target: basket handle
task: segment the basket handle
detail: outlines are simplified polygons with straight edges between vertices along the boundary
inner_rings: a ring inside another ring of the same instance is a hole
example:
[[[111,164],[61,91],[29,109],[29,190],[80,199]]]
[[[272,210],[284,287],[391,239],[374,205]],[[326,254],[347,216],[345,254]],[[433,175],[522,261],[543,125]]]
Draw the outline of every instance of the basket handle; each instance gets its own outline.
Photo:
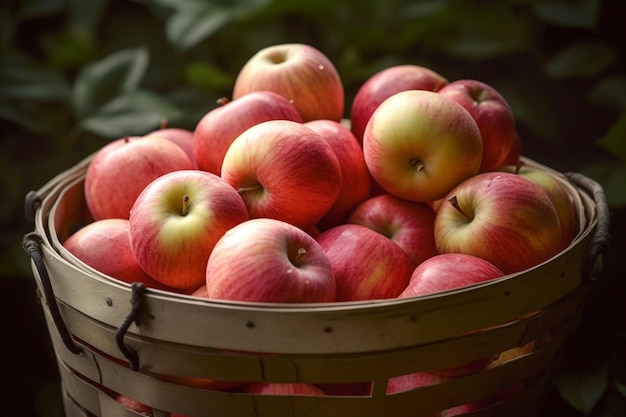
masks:
[[[590,280],[595,280],[601,268],[598,262],[602,254],[608,249],[610,241],[609,225],[610,223],[610,214],[607,201],[602,187],[599,183],[584,175],[579,173],[568,172],[564,174],[570,181],[590,194],[596,204],[597,216],[597,225],[596,230],[586,256],[583,266],[583,276]]]
[[[129,361],[129,368],[135,371],[139,370],[139,358],[136,352],[124,343],[124,337],[131,324],[135,321],[135,325],[139,325],[139,314],[143,299],[144,294],[146,289],[145,285],[139,282],[133,282],[131,285],[131,297],[130,301],[131,305],[131,309],[118,329],[115,336],[117,346],[121,352]]]
[[[74,341],[64,322],[54,295],[50,280],[41,252],[41,246],[43,239],[36,232],[32,232],[25,235],[22,242],[22,247],[32,259],[37,270],[43,287],[45,302],[49,309],[54,323],[58,331],[63,342],[69,351],[75,354],[80,354],[82,350]]]

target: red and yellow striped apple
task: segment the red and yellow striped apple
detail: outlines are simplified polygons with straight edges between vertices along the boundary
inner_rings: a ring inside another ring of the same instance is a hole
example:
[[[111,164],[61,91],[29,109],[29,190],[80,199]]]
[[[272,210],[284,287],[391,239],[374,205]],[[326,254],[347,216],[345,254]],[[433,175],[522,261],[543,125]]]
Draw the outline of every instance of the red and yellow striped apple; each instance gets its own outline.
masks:
[[[388,192],[402,198],[413,201],[424,202],[436,200],[446,195],[454,186],[478,172],[482,158],[482,142],[479,129],[471,115],[456,102],[438,93],[424,90],[407,90],[396,94],[383,101],[372,115],[364,131],[363,148],[366,163],[374,179]]]
[[[233,90],[233,99],[237,99],[253,91],[272,91],[281,95],[293,102],[304,121],[320,119],[326,119],[340,121],[344,113],[345,100],[342,80],[333,63],[325,54],[315,47],[300,43],[286,43],[273,45],[260,50],[251,57],[240,70],[236,78]]]
[[[227,183],[218,176],[204,171],[196,170],[180,170],[162,176],[153,181],[141,192],[132,208],[129,220],[131,249],[141,267],[156,280],[168,286],[183,290],[193,291],[204,284],[207,260],[214,246],[226,231],[249,218],[245,205],[239,194]]]
[[[208,298],[243,301],[293,303],[333,302],[336,298],[336,284],[328,257],[316,240],[302,230],[288,223],[275,219],[259,218],[249,220],[238,225],[226,232],[213,249],[207,263],[205,278]]]
[[[341,168],[337,157],[331,146],[316,132],[301,123],[284,120],[270,120],[251,127],[235,139],[226,153],[222,167],[222,178],[238,191],[245,203],[251,218],[267,217],[284,221],[305,229],[318,222],[333,206],[341,188]]]

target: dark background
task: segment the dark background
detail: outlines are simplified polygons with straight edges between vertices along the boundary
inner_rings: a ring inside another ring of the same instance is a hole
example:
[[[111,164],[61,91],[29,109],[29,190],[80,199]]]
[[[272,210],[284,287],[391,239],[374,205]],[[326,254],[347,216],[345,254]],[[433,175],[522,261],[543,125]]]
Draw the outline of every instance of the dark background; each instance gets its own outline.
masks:
[[[58,0],[0,1],[0,220],[2,227],[0,258],[0,299],[3,353],[0,415],[10,417],[61,416],[57,370],[35,292],[29,261],[20,246],[22,236],[33,228],[23,214],[23,197],[114,138],[154,130],[165,117],[171,126],[193,128],[202,115],[215,106],[216,98],[230,95],[234,77],[243,63],[260,48],[276,43],[305,42],[325,52],[337,66],[345,85],[347,98],[346,117],[358,85],[377,70],[400,62],[428,66],[451,80],[473,77],[495,86],[511,104],[516,117],[525,155],[561,171],[581,172],[602,183],[610,205],[612,244],[605,256],[603,272],[591,291],[580,330],[567,345],[562,364],[547,392],[543,416],[626,416],[626,333],[624,235],[626,228],[626,58],[623,42],[626,20],[621,0],[507,0],[495,2],[461,0],[393,1],[331,1],[251,0],[202,2],[194,0],[96,0],[90,1]]]

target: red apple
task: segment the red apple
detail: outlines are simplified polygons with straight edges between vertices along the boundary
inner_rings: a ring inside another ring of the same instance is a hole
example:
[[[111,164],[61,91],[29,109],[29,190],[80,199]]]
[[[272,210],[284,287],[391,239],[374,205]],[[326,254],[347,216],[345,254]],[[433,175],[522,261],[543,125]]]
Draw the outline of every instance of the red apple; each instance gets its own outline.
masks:
[[[127,283],[142,282],[146,287],[169,291],[174,291],[174,289],[162,284],[151,277],[140,267],[131,249],[129,234],[129,219],[114,218],[95,221],[84,226],[71,235],[63,244],[65,249],[85,264],[104,274]]]
[[[154,414],[153,408],[125,395],[120,394],[116,394],[114,400],[119,404],[125,408],[131,410],[136,413],[143,416],[152,417]]]
[[[436,255],[426,260],[416,267],[412,274],[408,285],[398,298],[402,298],[425,295],[460,288],[500,277],[504,275],[502,271],[490,262],[476,256],[459,253],[445,253]]]
[[[299,383],[279,383],[257,382],[252,382],[239,389],[238,392],[266,395],[294,395],[317,396],[322,396],[326,395],[322,390],[313,384]]]
[[[85,201],[95,221],[107,218],[129,218],[130,210],[135,200],[145,186],[158,177],[169,172],[186,169],[193,169],[194,165],[185,152],[171,141],[161,137],[129,137],[115,140],[101,148],[94,156],[87,169],[85,179]]]
[[[130,240],[132,251],[141,267],[155,279],[164,284],[179,289],[192,291],[204,284],[207,260],[214,246],[227,230],[249,218],[244,202],[236,191],[218,176],[199,170],[182,170],[161,176],[148,185],[137,198],[130,215]]]
[[[522,163],[515,165],[507,165],[500,168],[498,171],[515,173],[539,185],[547,194],[556,209],[560,222],[562,237],[561,249],[565,249],[571,243],[578,231],[578,219],[573,198],[568,191],[564,183],[555,176],[544,170],[527,166]]]
[[[372,115],[365,129],[363,143],[365,161],[374,179],[388,192],[402,198],[413,201],[425,202],[438,199],[446,195],[455,185],[477,173],[482,159],[482,144],[479,129],[471,115],[456,102],[438,93],[424,90],[407,90],[396,94],[383,101]]]
[[[365,81],[357,91],[352,102],[350,118],[351,122],[351,129],[358,141],[362,144],[364,131],[368,121],[375,110],[383,101],[396,93],[407,90],[421,90],[438,91],[448,83],[447,79],[438,73],[428,68],[419,65],[401,64],[385,68],[377,72]]]
[[[480,257],[491,262],[506,274],[512,274],[535,266],[557,254],[561,248],[561,229],[556,209],[543,189],[531,181],[516,174],[501,172],[490,172],[477,175],[461,183],[450,192],[439,209],[435,221],[435,239],[439,253],[464,253]]]
[[[475,120],[480,130],[483,143],[483,157],[479,172],[491,171],[501,166],[507,157],[510,150],[517,138],[516,126],[513,112],[504,97],[492,86],[481,81],[470,79],[462,79],[451,82],[439,90],[439,94],[446,96],[457,102],[467,110]]]
[[[327,395],[336,396],[368,396],[371,394],[372,382],[363,382],[361,383],[341,383],[319,384],[314,384],[318,387],[324,391]]]
[[[336,282],[337,290],[337,301],[349,301],[396,298],[406,287],[413,268],[410,260],[404,251],[389,238],[367,227],[355,224],[342,224],[323,232],[318,236],[317,240],[328,256]]]
[[[502,162],[502,165],[516,165],[520,162],[520,158],[522,153],[522,144],[519,135],[516,135],[514,139],[510,149],[506,156]]]
[[[194,165],[194,168],[198,168],[197,167],[193,150],[193,140],[194,132],[190,130],[182,128],[167,127],[167,123],[163,123],[160,129],[151,132],[146,135],[147,137],[156,136],[164,137],[177,145],[182,149],[183,149]]]
[[[428,204],[404,200],[390,194],[384,194],[367,199],[355,208],[346,221],[348,223],[359,224],[370,228],[386,236],[399,245],[409,257],[414,267],[438,253],[436,247],[434,237],[434,226],[435,212]]]
[[[390,394],[407,391],[422,387],[434,385],[449,380],[449,378],[441,375],[425,371],[421,371],[413,373],[402,375],[390,378],[387,385],[387,394]]]
[[[271,120],[251,127],[235,139],[225,154],[221,176],[240,193],[248,209],[251,218],[266,217],[285,221],[301,228],[306,229],[320,220],[333,206],[341,188],[341,169],[338,159],[330,145],[316,132],[300,123],[284,120]]]
[[[338,195],[333,205],[324,217],[318,222],[318,226],[322,231],[344,222],[347,217],[354,208],[368,197],[370,192],[370,174],[364,160],[362,149],[349,129],[338,122],[330,120],[314,120],[304,124],[318,133],[333,149],[338,159],[341,170],[341,187]]]
[[[224,157],[233,140],[250,127],[265,121],[281,119],[302,122],[302,118],[293,104],[283,96],[269,91],[252,92],[232,101],[224,99],[219,101],[220,106],[212,109],[201,118],[194,131],[193,140],[193,152],[199,169],[220,175]]]
[[[287,43],[274,45],[261,49],[246,62],[237,75],[233,91],[233,98],[237,99],[251,92],[261,90],[272,91],[284,96],[294,103],[304,121],[320,119],[327,119],[338,121],[343,117],[345,101],[342,81],[333,63],[328,57],[317,48],[302,43]]]
[[[330,263],[324,251],[312,237],[300,229],[288,223],[274,219],[258,218],[244,222],[232,228],[216,244],[209,258],[206,269],[206,284],[209,298],[244,301],[292,303],[311,302],[330,302],[336,299],[336,285]]]

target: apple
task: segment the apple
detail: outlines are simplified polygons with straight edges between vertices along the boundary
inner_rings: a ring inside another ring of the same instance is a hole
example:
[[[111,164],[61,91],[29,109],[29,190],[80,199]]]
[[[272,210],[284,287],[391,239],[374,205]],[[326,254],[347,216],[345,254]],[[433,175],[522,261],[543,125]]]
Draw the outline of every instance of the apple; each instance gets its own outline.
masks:
[[[482,156],[482,144],[480,132],[476,123],[470,114],[456,102],[436,92],[424,90],[408,90],[397,93],[383,101],[371,116],[364,133],[363,148],[366,163],[374,179],[388,192],[402,198],[413,201],[424,202],[435,200],[445,196],[455,185],[477,173],[480,167]]]
[[[127,283],[142,282],[146,287],[169,291],[175,291],[175,289],[162,284],[151,277],[140,267],[131,249],[129,233],[129,219],[112,218],[95,221],[82,227],[68,237],[62,245],[65,249],[82,262],[100,272],[111,277]]]
[[[412,274],[408,285],[398,297],[402,298],[426,295],[459,288],[505,276],[503,272],[487,260],[471,255],[460,253],[442,253],[434,256],[424,261],[416,267]]]
[[[229,148],[224,158],[221,174],[222,178],[238,191],[245,202],[251,218],[266,217],[284,221],[305,229],[318,222],[333,206],[340,191],[342,182],[340,165],[337,157],[331,146],[316,132],[301,123],[285,120],[271,120],[252,126],[235,139]]]
[[[492,171],[502,165],[508,155],[509,151],[517,139],[517,135],[514,115],[509,105],[505,99],[493,86],[481,81],[470,79],[462,79],[451,82],[439,90],[439,94],[449,97],[465,108],[472,116],[479,127],[483,143],[483,157],[479,172]]]
[[[207,260],[214,246],[226,231],[249,218],[244,202],[238,193],[227,183],[217,175],[198,170],[181,170],[161,176],[152,182],[141,192],[132,208],[129,220],[131,249],[139,264],[148,274],[161,283],[178,289],[192,291],[204,284]]]
[[[383,194],[367,199],[355,208],[349,216],[345,223],[360,224],[378,232],[389,238],[401,247],[406,253],[412,262],[413,268],[427,259],[438,254],[434,238],[434,228],[435,212],[428,204],[405,200],[390,194]]]
[[[337,396],[368,396],[371,394],[372,382],[361,382],[359,383],[338,383],[318,384],[314,384],[318,387],[324,391],[326,395]]]
[[[536,266],[558,253],[561,249],[561,227],[556,209],[543,189],[532,181],[515,174],[503,172],[489,172],[479,174],[464,181],[452,190],[437,212],[434,229],[436,245],[440,253],[464,253],[480,257],[494,264],[505,274],[512,274]]]
[[[437,384],[448,380],[450,378],[425,371],[421,371],[414,373],[408,374],[390,378],[387,385],[387,394],[393,394],[412,390]],[[431,414],[427,414],[428,417],[440,417],[440,412],[435,412]]]
[[[183,149],[194,165],[194,168],[198,168],[197,167],[193,150],[193,140],[194,132],[188,129],[182,128],[168,127],[166,122],[163,122],[160,128],[145,135],[146,137],[159,136],[166,138],[177,145],[182,149]]]
[[[86,204],[94,220],[100,220],[106,218],[129,218],[129,212],[135,200],[145,186],[161,175],[174,171],[194,168],[193,163],[182,149],[169,140],[161,137],[127,137],[112,141],[98,150],[90,162],[85,175],[85,196]]]
[[[546,193],[552,202],[557,212],[561,226],[562,240],[561,248],[564,249],[571,243],[578,231],[578,219],[573,198],[564,184],[557,177],[542,169],[530,167],[521,162],[516,165],[507,165],[500,167],[499,171],[517,174],[539,185]]]
[[[129,397],[122,394],[115,394],[114,398],[117,403],[123,407],[136,413],[143,416],[152,417],[154,414],[153,408],[134,399]]]
[[[265,121],[280,119],[302,122],[302,118],[293,104],[287,99],[279,94],[267,91],[256,91],[245,95],[235,100],[230,101],[224,98],[218,101],[219,106],[209,111],[200,119],[194,131],[192,143],[193,151],[199,169],[213,173],[221,176],[221,168],[225,154],[234,139],[250,127]]]
[[[333,205],[326,214],[317,224],[322,231],[344,222],[347,217],[356,206],[368,198],[370,191],[370,174],[364,159],[362,149],[351,131],[339,122],[323,119],[305,122],[305,125],[318,133],[333,149],[340,165],[342,182],[339,193]]]
[[[345,99],[342,81],[333,63],[325,54],[315,47],[300,43],[288,43],[269,46],[258,51],[244,64],[237,75],[233,90],[233,98],[237,99],[251,92],[260,90],[276,92],[293,102],[304,121],[320,119],[326,119],[340,121],[344,113]]]
[[[522,144],[519,135],[516,135],[514,139],[510,149],[503,161],[501,165],[517,165],[520,161],[521,156],[522,152]]]
[[[356,224],[342,224],[325,231],[318,236],[317,240],[328,256],[336,282],[337,292],[337,301],[353,301],[395,298],[402,292],[407,285],[413,269],[411,261],[402,248],[387,237],[367,227]]]
[[[426,371],[420,371],[418,372],[412,373],[389,378],[386,393],[390,394],[407,391],[422,387],[434,385],[448,380],[451,378]]]
[[[258,218],[241,223],[225,233],[215,246],[208,260],[205,278],[209,298],[242,301],[298,303],[332,302],[336,297],[336,286],[331,265],[324,251],[315,239],[302,230],[288,223],[276,219]]]
[[[313,384],[303,383],[280,383],[258,382],[253,382],[247,384],[238,390],[238,392],[265,395],[289,395],[320,396],[324,396],[326,395],[324,391]]]
[[[424,66],[409,64],[398,64],[380,70],[367,79],[358,89],[353,100],[350,114],[351,130],[361,145],[366,125],[374,111],[383,101],[396,93],[407,90],[421,90],[438,91],[449,81],[438,73]]]

